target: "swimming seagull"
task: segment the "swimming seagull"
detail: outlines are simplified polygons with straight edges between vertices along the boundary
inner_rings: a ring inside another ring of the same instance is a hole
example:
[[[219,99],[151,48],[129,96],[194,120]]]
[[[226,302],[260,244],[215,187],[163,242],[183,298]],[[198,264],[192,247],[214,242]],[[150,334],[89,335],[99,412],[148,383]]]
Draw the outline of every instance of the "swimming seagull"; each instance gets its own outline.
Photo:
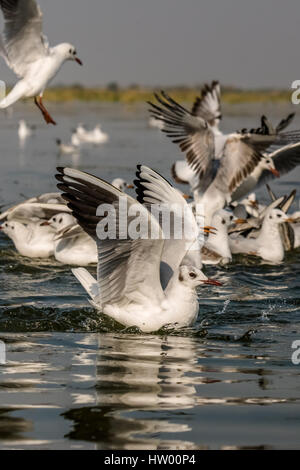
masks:
[[[3,231],[13,242],[17,251],[23,256],[31,258],[48,258],[54,254],[54,230],[50,227],[44,227],[41,222],[31,222],[12,219],[5,222],[0,226],[0,231]]]
[[[28,137],[29,138],[32,134],[32,132],[33,128],[27,125],[26,121],[23,119],[19,121],[18,134],[19,138],[20,146],[23,147]]]
[[[111,183],[112,185],[121,191],[125,191],[125,189],[132,189],[135,187],[131,184],[128,184],[124,179],[120,178],[115,178]]]
[[[284,259],[284,247],[279,228],[281,223],[282,224],[286,222],[291,222],[291,219],[280,209],[275,208],[268,211],[264,219],[261,229],[257,238],[245,238],[240,236],[234,239],[230,239],[230,246],[232,253],[241,253],[254,255],[258,256],[267,261],[278,263]]]
[[[233,223],[234,215],[224,210],[220,210],[214,214],[212,221],[213,226],[215,230],[210,233],[208,238],[201,250],[201,257],[203,264],[220,264],[224,265],[232,261],[232,256],[229,242],[228,231],[228,227]]]
[[[54,240],[54,256],[56,260],[64,264],[80,266],[86,266],[93,263],[97,263],[98,258],[97,253],[97,247],[95,242],[77,223],[76,219],[71,214],[63,213],[59,213],[54,216],[48,221],[43,223],[42,226],[49,226],[55,231]]]
[[[98,249],[98,272],[97,281],[83,268],[72,271],[92,298],[91,303],[100,311],[126,326],[136,326],[145,332],[155,331],[169,324],[176,324],[181,327],[192,324],[196,319],[199,307],[197,299],[196,287],[205,284],[220,284],[215,281],[209,280],[200,270],[190,266],[180,266],[174,273],[164,291],[160,280],[160,268],[165,242],[162,230],[158,221],[147,208],[128,195],[101,179],[81,171],[68,168],[58,168],[59,175],[55,175],[59,182],[58,188],[63,191],[63,195],[78,222],[85,231],[95,239]],[[127,208],[127,223],[131,223],[135,218],[129,213],[132,207],[138,205],[140,213],[149,226],[158,236],[154,239],[148,231],[148,237],[140,238],[134,240],[118,229],[114,239],[98,240],[96,232],[98,223],[104,218],[96,214],[98,206],[104,203],[115,206],[117,220],[119,220],[119,200],[121,196],[126,198]],[[142,166],[143,180],[147,173],[156,174],[156,183],[159,187],[162,177],[146,167]],[[179,254],[177,246],[177,257],[183,259],[187,249],[182,243],[183,248]],[[175,200],[181,195],[174,189],[173,195]],[[171,198],[172,188],[169,184],[169,194]],[[172,252],[170,249],[169,256],[172,263]]]
[[[79,152],[79,147],[72,144],[66,144],[61,141],[61,139],[56,139],[56,143],[60,154],[63,155],[67,155],[78,154]]]
[[[92,130],[88,130],[81,124],[79,124],[74,134],[80,143],[92,144],[97,145],[104,143],[106,143],[109,139],[109,138],[108,134],[104,133],[101,128],[100,124],[96,125],[96,127]]]
[[[35,103],[40,110],[47,124],[56,124],[45,107],[42,100],[45,89],[50,81],[54,78],[65,61],[69,60],[73,60],[82,65],[81,61],[77,56],[76,50],[74,46],[68,43],[63,43],[51,48],[42,32],[42,12],[35,0],[0,0],[0,7],[4,16],[5,24],[3,36],[0,37],[0,53],[4,58],[8,66],[20,79],[9,93],[0,103],[0,108],[4,109],[9,107],[23,97],[34,97]]]

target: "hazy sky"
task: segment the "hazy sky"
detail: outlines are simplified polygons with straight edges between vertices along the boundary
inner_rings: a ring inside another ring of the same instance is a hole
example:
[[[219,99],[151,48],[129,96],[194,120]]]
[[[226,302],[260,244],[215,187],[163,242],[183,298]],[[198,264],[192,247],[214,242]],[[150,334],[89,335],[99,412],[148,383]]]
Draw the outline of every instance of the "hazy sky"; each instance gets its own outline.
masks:
[[[123,85],[134,83],[149,85],[197,84],[205,80],[218,79],[223,83],[246,87],[278,87],[289,88],[292,81],[300,78],[300,0],[181,0],[40,0],[40,5],[44,13],[44,29],[52,46],[60,42],[70,42],[75,45],[84,64],[83,69],[74,63],[65,64],[55,83],[68,83],[81,82],[87,85],[104,85],[114,80]],[[0,79],[11,81],[13,76],[7,69],[5,63],[1,60]]]

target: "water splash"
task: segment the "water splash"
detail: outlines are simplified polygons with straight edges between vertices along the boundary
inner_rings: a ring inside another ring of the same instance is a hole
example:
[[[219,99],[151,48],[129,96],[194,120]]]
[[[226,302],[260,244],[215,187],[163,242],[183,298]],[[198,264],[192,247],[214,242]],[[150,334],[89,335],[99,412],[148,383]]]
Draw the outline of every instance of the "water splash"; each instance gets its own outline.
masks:
[[[215,313],[218,314],[220,315],[225,313],[231,301],[232,300],[229,299],[225,300],[224,304],[223,309]]]

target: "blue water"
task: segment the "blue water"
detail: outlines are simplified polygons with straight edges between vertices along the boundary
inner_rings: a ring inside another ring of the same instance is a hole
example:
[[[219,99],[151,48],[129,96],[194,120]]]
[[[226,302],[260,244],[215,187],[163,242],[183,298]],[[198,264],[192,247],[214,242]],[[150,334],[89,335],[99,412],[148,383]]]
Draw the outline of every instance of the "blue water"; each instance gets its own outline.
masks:
[[[223,283],[222,288],[206,287],[199,290],[200,315],[195,326],[177,331],[162,331],[155,335],[144,335],[133,329],[126,330],[95,312],[68,267],[60,265],[54,259],[39,261],[23,258],[16,253],[12,243],[0,233],[0,338],[6,345],[6,365],[0,365],[0,449],[157,449],[300,448],[300,366],[292,363],[292,343],[300,338],[300,252],[289,253],[281,266],[263,265],[255,258],[235,257],[233,263],[225,268],[209,267],[206,272]],[[147,127],[146,106],[128,107],[77,103],[65,105],[48,105],[59,125],[55,128],[45,126],[32,105],[19,105],[11,118],[0,115],[1,134],[0,145],[0,208],[33,195],[55,190],[55,166],[69,165],[91,172],[110,181],[116,176],[124,177],[130,183],[134,178],[134,167],[138,162],[152,166],[168,178],[170,166],[182,154],[159,131]],[[57,156],[55,141],[58,137],[67,142],[71,129],[80,121],[92,126],[99,122],[110,136],[110,142],[104,146],[84,149],[79,158]],[[257,116],[261,111],[246,107],[229,109],[225,113],[223,129],[227,131],[243,127],[258,127]],[[36,124],[35,135],[28,141],[25,149],[20,149],[17,137],[17,121],[24,116],[30,124]],[[300,168],[272,184],[275,191],[280,195],[299,187]],[[264,110],[276,121],[288,111],[271,106]],[[267,201],[266,191],[263,187],[259,192],[261,202]],[[293,127],[300,126],[299,117]]]

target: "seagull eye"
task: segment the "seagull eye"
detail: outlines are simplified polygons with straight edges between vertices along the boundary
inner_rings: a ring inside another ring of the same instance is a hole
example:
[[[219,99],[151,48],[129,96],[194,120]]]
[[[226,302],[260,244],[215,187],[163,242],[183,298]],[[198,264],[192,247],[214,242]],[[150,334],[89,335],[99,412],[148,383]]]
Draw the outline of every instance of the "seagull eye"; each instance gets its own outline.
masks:
[[[53,222],[56,222],[56,218],[53,218]]]
[[[281,214],[278,214],[277,217],[280,218],[281,218]]]
[[[73,53],[73,55],[76,55],[76,50],[74,50]]]
[[[190,278],[194,279],[195,278],[197,277],[196,273],[192,272],[189,273]]]
[[[222,220],[222,224],[225,225],[226,223],[226,222],[223,218]]]
[[[62,223],[62,220],[64,219],[60,218],[59,223]]]
[[[69,51],[69,52],[71,55],[73,51],[72,50],[71,48]]]

